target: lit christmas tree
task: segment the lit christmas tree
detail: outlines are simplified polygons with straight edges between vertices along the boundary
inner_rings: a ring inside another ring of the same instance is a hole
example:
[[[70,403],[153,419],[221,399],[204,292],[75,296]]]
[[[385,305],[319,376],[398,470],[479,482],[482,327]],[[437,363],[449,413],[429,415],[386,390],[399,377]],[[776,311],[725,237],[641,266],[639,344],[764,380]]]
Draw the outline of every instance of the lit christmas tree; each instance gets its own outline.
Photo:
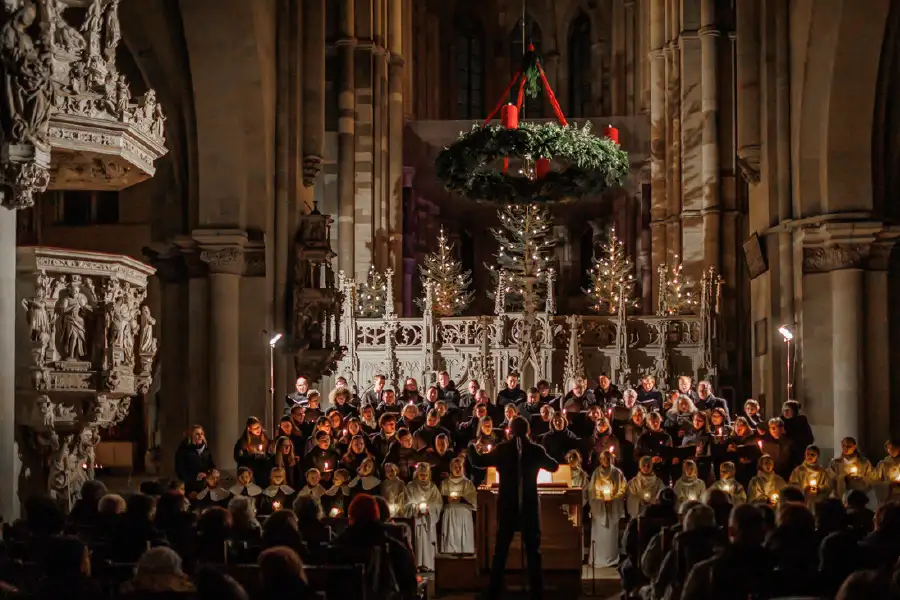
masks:
[[[426,256],[424,260],[424,265],[420,265],[421,280],[423,284],[423,290],[429,281],[432,285],[432,310],[435,315],[444,316],[452,316],[460,314],[468,307],[472,299],[472,293],[469,289],[471,285],[471,271],[462,272],[461,263],[453,259],[452,250],[453,246],[448,241],[441,226],[440,234],[438,239],[439,247],[437,251]],[[416,302],[424,310],[425,303],[424,298]]]
[[[676,254],[671,265],[660,265],[659,270],[659,293],[657,315],[674,315],[694,312],[698,305],[697,294],[691,281],[683,275],[683,266]]]
[[[384,274],[377,272],[374,266],[370,266],[368,273],[367,280],[359,284],[358,288],[357,297],[358,304],[357,309],[357,316],[371,318],[379,318],[384,316],[386,303],[386,296],[387,282]]]
[[[591,299],[593,309],[598,312],[605,312],[609,314],[616,314],[620,303],[624,301],[626,309],[636,307],[637,303],[633,300],[634,280],[634,265],[627,253],[624,242],[619,239],[613,229],[607,243],[600,247],[599,257],[595,256],[592,266],[589,271],[590,285],[588,289],[583,290]],[[619,297],[624,291],[624,298]]]
[[[499,244],[495,265],[487,265],[491,271],[494,285],[488,295],[493,299],[494,290],[501,270],[505,272],[504,281],[507,291],[505,295],[507,309],[514,311],[522,310],[523,298],[520,290],[524,287],[523,276],[538,277],[535,288],[537,298],[546,299],[546,271],[554,266],[552,252],[559,240],[551,234],[552,224],[549,211],[542,206],[535,204],[529,205],[509,205],[497,212],[503,228],[495,228],[490,231]]]

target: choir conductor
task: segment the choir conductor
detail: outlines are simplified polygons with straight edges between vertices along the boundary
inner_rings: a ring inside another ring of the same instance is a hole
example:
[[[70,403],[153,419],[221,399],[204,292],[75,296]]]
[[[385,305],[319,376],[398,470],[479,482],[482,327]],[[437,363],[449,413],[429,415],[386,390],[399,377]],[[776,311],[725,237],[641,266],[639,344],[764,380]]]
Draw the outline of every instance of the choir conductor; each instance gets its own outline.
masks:
[[[499,475],[498,516],[497,536],[492,564],[490,585],[488,597],[493,600],[499,599],[503,591],[505,571],[510,544],[516,531],[520,531],[527,559],[530,599],[538,600],[542,597],[543,583],[540,547],[540,517],[537,487],[537,476],[540,469],[555,473],[559,464],[547,454],[543,447],[533,443],[528,439],[529,429],[528,421],[520,416],[510,422],[510,439],[497,445],[492,451],[486,454],[478,454],[473,445],[468,448],[468,456],[471,464],[481,468],[495,467]]]

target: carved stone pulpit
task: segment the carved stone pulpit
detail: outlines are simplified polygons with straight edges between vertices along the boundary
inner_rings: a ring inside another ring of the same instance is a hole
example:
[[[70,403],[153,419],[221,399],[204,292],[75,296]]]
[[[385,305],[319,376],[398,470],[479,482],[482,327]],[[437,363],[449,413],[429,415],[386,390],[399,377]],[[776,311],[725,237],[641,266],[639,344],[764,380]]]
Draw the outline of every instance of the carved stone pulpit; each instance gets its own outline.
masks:
[[[342,293],[337,285],[331,263],[335,255],[330,244],[330,230],[333,220],[329,215],[323,215],[316,209],[312,213],[301,216],[295,240],[295,266],[293,276],[293,291],[292,306],[293,326],[286,345],[295,355],[295,367],[298,376],[305,376],[312,382],[332,372],[343,355],[339,337],[339,325],[342,303]]]
[[[48,492],[67,510],[79,496],[82,485],[94,476],[94,451],[102,429],[119,423],[127,416],[132,396],[149,392],[158,344],[153,330],[156,322],[145,303],[148,279],[156,270],[127,256],[40,247],[18,247],[16,297],[22,307],[16,322],[16,425],[22,469],[19,478],[19,495],[22,500],[32,493]]]
[[[47,189],[120,190],[154,176],[154,160],[165,154],[164,115],[154,90],[150,89],[140,98],[132,99],[128,81],[116,66],[116,54],[121,38],[118,10],[120,0],[5,0],[0,19],[0,68],[3,72],[0,120],[3,130],[0,152],[0,203],[11,208],[26,208],[34,204],[35,195]],[[71,7],[85,9],[83,19],[74,20],[67,11]]]

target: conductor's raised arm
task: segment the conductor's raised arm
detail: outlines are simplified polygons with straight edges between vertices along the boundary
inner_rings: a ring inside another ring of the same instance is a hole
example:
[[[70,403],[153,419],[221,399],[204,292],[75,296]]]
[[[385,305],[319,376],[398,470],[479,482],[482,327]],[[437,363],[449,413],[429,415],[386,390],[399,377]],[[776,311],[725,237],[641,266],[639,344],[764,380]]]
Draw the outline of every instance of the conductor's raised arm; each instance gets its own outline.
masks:
[[[473,466],[481,468],[495,467],[497,465],[496,454],[491,452],[484,454],[480,454],[475,447],[475,444],[472,444],[468,447],[467,454],[469,461]]]
[[[548,454],[546,450],[541,446],[535,445],[540,451],[538,455],[538,461],[539,468],[549,472],[556,472],[559,467],[559,463]]]

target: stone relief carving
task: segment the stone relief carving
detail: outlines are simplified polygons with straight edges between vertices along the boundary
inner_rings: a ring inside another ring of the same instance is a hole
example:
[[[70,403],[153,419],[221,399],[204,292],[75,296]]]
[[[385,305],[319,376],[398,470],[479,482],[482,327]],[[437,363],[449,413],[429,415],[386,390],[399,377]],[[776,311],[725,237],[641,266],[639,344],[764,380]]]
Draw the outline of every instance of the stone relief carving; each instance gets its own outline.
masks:
[[[803,272],[808,273],[826,272],[841,269],[862,267],[870,250],[870,245],[855,244],[853,245],[838,245],[807,248],[803,248]]]
[[[43,191],[51,184],[65,187],[74,182],[81,183],[77,176],[50,175],[50,149],[70,139],[90,137],[108,153],[116,167],[103,162],[108,184],[126,187],[153,174],[153,161],[165,152],[164,113],[152,89],[134,103],[126,77],[118,72],[115,58],[121,35],[118,11],[119,0],[92,0],[78,29],[67,20],[67,3],[62,0],[5,0],[0,30],[3,78],[2,117],[4,151],[0,173],[0,187],[3,191],[3,204],[16,208],[32,206],[34,194]],[[108,123],[131,124],[135,132],[123,133],[121,126],[109,129]],[[83,118],[77,128],[61,123],[72,117]],[[54,160],[64,162],[78,157],[70,154]],[[135,161],[140,169],[127,172],[127,166]],[[58,163],[52,168],[56,173],[61,169]],[[103,137],[110,137],[110,143],[103,144]]]
[[[211,273],[220,273],[241,274],[244,266],[243,253],[242,248],[232,247],[215,250],[201,250],[200,259],[204,262],[208,264]]]
[[[23,456],[22,496],[37,491],[49,492],[66,509],[77,499],[83,483],[93,477],[95,464],[94,449],[101,436],[100,430],[122,422],[127,417],[131,395],[148,392],[153,376],[153,366],[159,343],[153,332],[156,322],[146,301],[147,276],[154,271],[130,258],[35,247],[20,247],[18,251],[20,264],[34,264],[34,272],[20,271],[18,289],[31,290],[20,301],[22,308],[20,315],[30,334],[19,342],[22,354],[31,358],[16,364],[20,371],[19,381],[34,383],[34,393],[17,391],[16,417]]]

